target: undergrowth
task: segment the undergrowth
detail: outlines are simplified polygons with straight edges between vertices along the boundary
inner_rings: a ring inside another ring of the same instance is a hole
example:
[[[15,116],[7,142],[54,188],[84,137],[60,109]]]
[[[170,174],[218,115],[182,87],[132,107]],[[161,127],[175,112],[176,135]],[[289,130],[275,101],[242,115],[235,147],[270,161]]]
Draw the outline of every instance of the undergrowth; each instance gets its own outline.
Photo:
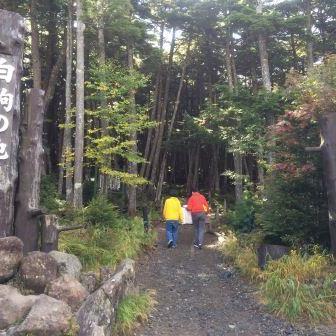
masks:
[[[226,258],[230,259],[240,272],[244,276],[251,281],[260,283],[260,286],[262,299],[270,310],[276,314],[285,317],[291,321],[304,320],[308,320],[315,323],[320,322],[326,322],[335,319],[336,313],[336,292],[334,288],[335,284],[336,274],[330,256],[316,250],[309,254],[304,254],[297,251],[293,251],[288,255],[278,260],[269,262],[264,273],[259,269],[257,261],[256,248],[255,244],[247,239],[238,239],[234,234],[228,234],[220,247]]]
[[[87,208],[84,209],[83,216],[83,222],[87,224],[87,228],[75,231],[66,232],[61,234],[59,247],[61,251],[73,254],[79,257],[85,270],[96,270],[101,266],[108,266],[113,268],[122,260],[126,258],[133,258],[137,256],[141,250],[152,247],[156,239],[155,232],[145,233],[144,228],[143,221],[139,218],[130,219],[122,216],[113,205],[103,198],[99,198],[92,201]]]
[[[150,313],[156,303],[155,296],[153,292],[148,291],[140,294],[126,296],[117,307],[116,316],[115,334],[119,335],[129,335],[139,324],[147,321]]]

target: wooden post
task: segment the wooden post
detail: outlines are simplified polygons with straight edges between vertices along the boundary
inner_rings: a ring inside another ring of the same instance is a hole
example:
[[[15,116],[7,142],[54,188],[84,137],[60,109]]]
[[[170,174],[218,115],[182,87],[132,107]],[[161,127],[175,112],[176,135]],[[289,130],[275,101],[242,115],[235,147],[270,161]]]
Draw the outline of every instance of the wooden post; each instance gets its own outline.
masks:
[[[45,252],[49,252],[53,250],[58,250],[58,241],[59,231],[58,220],[57,216],[53,215],[44,215],[42,218],[42,228],[41,251]]]
[[[30,89],[28,93],[28,107],[23,125],[23,131],[22,142],[20,150],[19,175],[19,182],[16,200],[17,202],[14,229],[15,235],[23,241],[24,245],[24,252],[26,253],[31,251],[38,250],[39,224],[39,218],[35,215],[39,213],[36,209],[39,209],[39,202],[41,171],[43,163],[43,150],[42,143],[43,121],[44,110],[43,103],[44,91],[37,89]]]
[[[14,204],[16,185],[18,173],[18,165],[17,163],[18,153],[20,118],[20,84],[22,68],[23,44],[25,31],[23,18],[18,14],[3,10],[0,10],[0,15],[1,19],[0,24],[0,237],[7,236],[13,234],[14,208]]]

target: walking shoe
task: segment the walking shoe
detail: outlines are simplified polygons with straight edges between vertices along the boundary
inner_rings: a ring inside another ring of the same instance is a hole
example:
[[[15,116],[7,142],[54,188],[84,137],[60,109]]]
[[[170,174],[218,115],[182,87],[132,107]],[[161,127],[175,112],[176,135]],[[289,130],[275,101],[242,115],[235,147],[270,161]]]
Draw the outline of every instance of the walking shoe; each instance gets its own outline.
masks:
[[[173,245],[172,248],[174,249],[178,246],[175,245]]]
[[[168,248],[171,248],[173,246],[173,242],[174,241],[170,240],[167,245]]]
[[[199,248],[199,245],[196,243],[193,244],[195,248]]]
[[[198,246],[199,249],[202,249],[202,245],[200,243]]]

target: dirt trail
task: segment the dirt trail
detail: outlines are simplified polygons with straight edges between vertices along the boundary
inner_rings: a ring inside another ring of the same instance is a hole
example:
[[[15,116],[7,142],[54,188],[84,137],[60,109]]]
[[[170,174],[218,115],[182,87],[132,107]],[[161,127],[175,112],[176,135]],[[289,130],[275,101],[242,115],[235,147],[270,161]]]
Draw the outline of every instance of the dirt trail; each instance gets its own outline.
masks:
[[[261,335],[273,336],[284,335],[327,336],[336,335],[336,331],[332,331],[328,328],[314,328],[294,327],[290,324],[267,313],[263,307],[254,299],[255,289],[246,283],[236,275],[227,278],[222,258],[214,247],[217,241],[215,236],[207,234],[205,246],[202,250],[195,249],[192,245],[192,225],[181,226],[179,243],[177,249],[167,249],[165,245],[163,227],[158,228],[159,240],[157,249],[144,257],[138,263],[136,279],[140,289],[154,289],[157,293],[157,298],[158,303],[155,310],[150,317],[148,324],[136,331],[135,336],[211,336],[238,335],[254,336]]]

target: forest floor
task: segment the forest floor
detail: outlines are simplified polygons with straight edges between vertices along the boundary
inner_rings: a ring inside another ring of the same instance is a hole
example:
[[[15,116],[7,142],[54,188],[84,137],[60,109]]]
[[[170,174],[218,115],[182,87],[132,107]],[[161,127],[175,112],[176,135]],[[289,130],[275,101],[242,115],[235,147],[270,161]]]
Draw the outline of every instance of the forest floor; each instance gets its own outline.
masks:
[[[216,249],[217,239],[215,235],[206,234],[206,240],[204,248],[200,250],[193,248],[193,229],[191,225],[185,225],[180,228],[179,246],[175,249],[167,249],[164,236],[165,232],[161,225],[157,228],[159,241],[156,249],[143,257],[137,264],[136,281],[140,289],[150,289],[155,291],[157,303],[156,308],[150,316],[148,323],[136,331],[133,335],[140,336],[213,336],[236,335],[255,336],[259,335],[276,336],[280,335],[313,336],[336,336],[335,326],[313,326],[294,325],[268,313],[265,308],[258,300],[258,292],[256,288],[246,282],[236,273],[229,277],[225,276],[228,265],[223,262],[223,257]]]

